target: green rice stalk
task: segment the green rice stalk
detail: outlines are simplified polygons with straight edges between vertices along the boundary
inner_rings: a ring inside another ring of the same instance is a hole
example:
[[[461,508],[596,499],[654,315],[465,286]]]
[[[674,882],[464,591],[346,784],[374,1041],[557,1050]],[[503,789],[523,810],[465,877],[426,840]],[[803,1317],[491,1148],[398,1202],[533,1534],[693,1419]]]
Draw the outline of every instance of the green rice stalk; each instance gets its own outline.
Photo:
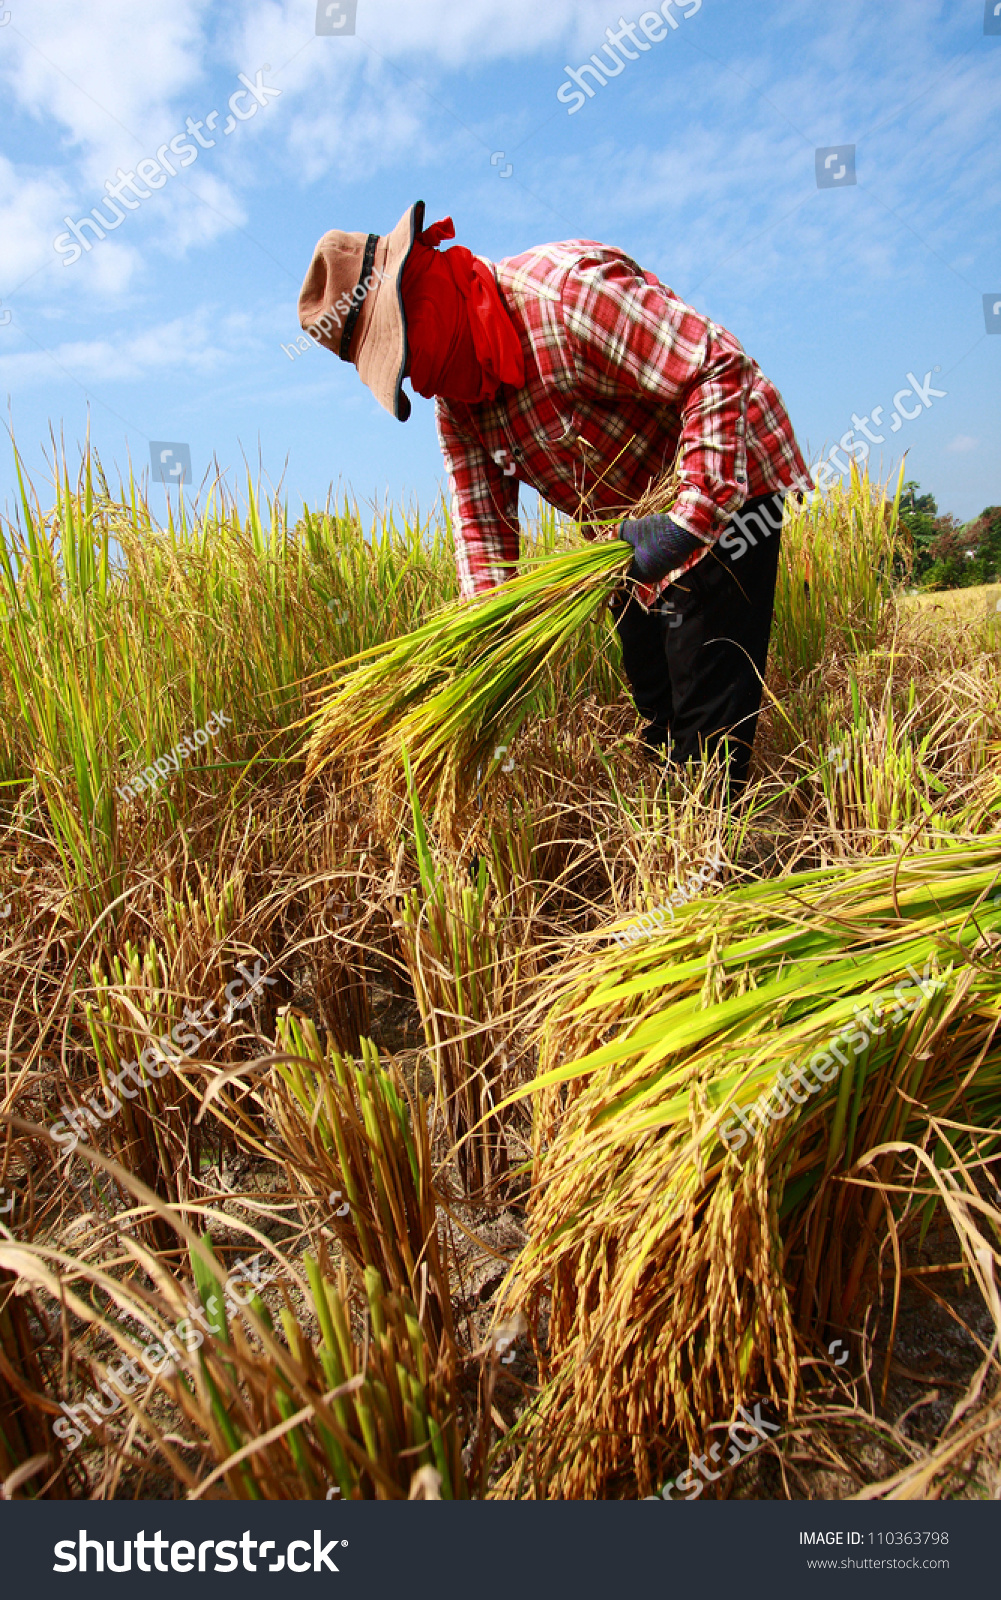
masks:
[[[319,1200],[359,1278],[376,1271],[390,1292],[424,1303],[425,1338],[434,1351],[455,1345],[448,1261],[439,1237],[437,1200],[431,1181],[432,1166],[426,1105],[418,1091],[410,1092],[393,1061],[384,1065],[370,1040],[362,1040],[362,1061],[343,1057],[330,1046],[323,1052],[311,1021],[287,1016],[279,1020],[278,1047],[291,1058],[277,1064],[278,1092],[268,1093],[268,1106],[283,1139],[292,1187],[304,1188]]]
[[[619,584],[633,556],[630,547],[615,539],[552,557],[476,599],[446,607],[413,633],[359,653],[340,664],[338,685],[317,710],[307,752],[306,780],[340,761],[352,778],[377,781],[383,823],[391,821],[396,813],[395,791],[403,749],[408,749],[421,800],[438,825],[447,829],[474,782],[477,767],[488,773],[496,767],[495,746],[512,742],[541,684],[558,671],[561,654]]]

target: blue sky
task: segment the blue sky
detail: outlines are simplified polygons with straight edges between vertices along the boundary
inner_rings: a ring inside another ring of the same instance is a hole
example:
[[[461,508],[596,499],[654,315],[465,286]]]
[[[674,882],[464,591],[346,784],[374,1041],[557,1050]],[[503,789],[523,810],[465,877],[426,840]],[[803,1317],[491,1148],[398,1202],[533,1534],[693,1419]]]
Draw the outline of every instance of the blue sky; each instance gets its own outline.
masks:
[[[248,461],[285,486],[291,505],[322,502],[331,483],[367,502],[414,502],[429,511],[443,484],[431,402],[418,398],[406,425],[382,411],[351,369],[317,348],[288,359],[299,330],[295,302],[316,239],[329,228],[387,232],[414,199],[426,200],[428,222],[451,213],[459,242],[494,260],[551,239],[593,238],[622,247],[694,306],[731,330],[781,391],[809,461],[881,405],[871,459],[888,472],[908,449],[908,472],[963,520],[1001,499],[1001,308],[991,337],[984,308],[1001,299],[1001,33],[985,34],[985,0],[773,0],[677,0],[665,9],[678,25],[638,31],[645,5],[598,0],[357,0],[356,34],[316,35],[316,0],[0,0],[0,379],[22,455],[41,479],[50,423],[76,459],[87,426],[107,468],[148,467],[151,440],[188,444],[197,486],[216,458],[234,486]],[[124,221],[75,260],[64,231],[105,199],[105,184],[165,147],[175,173],[145,169],[156,188],[124,187]],[[620,71],[578,107],[564,83],[623,24]],[[845,145],[856,146],[856,182],[818,188],[816,150],[835,146],[833,184]],[[0,505],[13,509],[13,452],[0,441]],[[183,130],[219,112],[203,148]]]

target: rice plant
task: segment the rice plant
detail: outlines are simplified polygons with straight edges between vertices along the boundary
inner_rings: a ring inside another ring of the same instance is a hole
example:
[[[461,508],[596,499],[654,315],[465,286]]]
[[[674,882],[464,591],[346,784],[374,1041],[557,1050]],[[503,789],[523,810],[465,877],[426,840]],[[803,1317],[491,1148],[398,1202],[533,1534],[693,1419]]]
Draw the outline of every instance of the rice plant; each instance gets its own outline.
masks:
[[[893,499],[887,498],[886,485],[870,479],[867,466],[861,474],[853,461],[848,484],[837,483],[821,498],[798,506],[793,498],[787,499],[781,539],[786,553],[779,566],[772,646],[774,666],[784,680],[798,684],[826,659],[838,653],[849,658],[868,653],[883,637],[893,613],[893,596],[898,583],[894,565],[903,562],[906,574],[909,552],[896,523],[904,474],[901,466]]]
[[[448,514],[286,506],[280,490],[216,485],[157,521],[134,474],[113,489],[87,452],[75,479],[57,452],[45,501],[26,480],[0,565],[0,1027],[4,1076],[0,1193],[0,1478],[13,1496],[439,1497],[647,1493],[662,1469],[738,1405],[770,1404],[784,1433],[753,1493],[824,1493],[790,1448],[811,1432],[821,1459],[863,1424],[850,1394],[822,1401],[812,1372],[830,1335],[870,1341],[873,1391],[888,1409],[900,1284],[963,1285],[990,1301],[989,1277],[974,1270],[992,1226],[971,1195],[989,1193],[1000,1124],[997,1053],[999,638],[991,609],[931,610],[898,592],[907,561],[891,493],[863,476],[805,509],[786,504],[771,660],[747,806],[730,813],[698,770],[668,779],[643,761],[603,595],[620,581],[629,551],[612,541],[580,549],[578,529],[546,512],[526,532],[526,572],[482,601],[460,606]],[[993,1369],[939,1441],[900,1454],[890,1415],[871,1407],[852,1491],[979,1494],[955,1453],[997,1433]],[[258,960],[275,980],[238,1021],[187,1038],[162,1076],[120,1096],[112,1079],[194,1015],[221,1018],[235,963]],[[129,799],[120,786],[220,708],[233,722],[157,789]],[[830,1073],[827,1045],[864,1014],[872,1021],[815,1093],[776,1078],[805,1056]],[[234,1258],[256,1252],[279,1277],[222,1315]],[[115,1398],[112,1371],[155,1342],[162,1354],[138,1391]],[[92,1430],[72,1449],[50,1424],[93,1394]],[[907,1264],[945,1227],[957,1247],[928,1274]],[[164,1341],[197,1311],[210,1325],[171,1364]],[[69,1110],[86,1136],[67,1160],[50,1135]],[[911,966],[913,1006],[890,999]]]

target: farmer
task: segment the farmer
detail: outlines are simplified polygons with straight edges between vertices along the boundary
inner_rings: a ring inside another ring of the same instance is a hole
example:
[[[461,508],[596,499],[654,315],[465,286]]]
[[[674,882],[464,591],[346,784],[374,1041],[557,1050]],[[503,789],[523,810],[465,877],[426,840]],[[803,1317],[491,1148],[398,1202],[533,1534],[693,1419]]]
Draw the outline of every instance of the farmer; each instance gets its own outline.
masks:
[[[769,643],[784,492],[812,487],[781,397],[731,334],[694,310],[619,250],[583,239],[553,243],[492,264],[458,245],[442,253],[437,247],[455,234],[450,218],[424,229],[424,203],[416,202],[388,236],[330,231],[318,243],[298,300],[300,324],[316,342],[352,363],[382,406],[401,422],[411,415],[404,379],[422,396],[435,397],[439,437],[451,486],[457,559],[462,596],[481,594],[514,574],[519,554],[518,485],[528,484],[559,511],[583,522],[586,536],[619,536],[633,547],[629,590],[611,602],[648,755],[680,763],[708,758],[721,743],[732,797],[746,782]],[[670,513],[629,518],[630,508],[675,462],[681,482]],[[727,526],[738,512],[742,539],[726,538]]]

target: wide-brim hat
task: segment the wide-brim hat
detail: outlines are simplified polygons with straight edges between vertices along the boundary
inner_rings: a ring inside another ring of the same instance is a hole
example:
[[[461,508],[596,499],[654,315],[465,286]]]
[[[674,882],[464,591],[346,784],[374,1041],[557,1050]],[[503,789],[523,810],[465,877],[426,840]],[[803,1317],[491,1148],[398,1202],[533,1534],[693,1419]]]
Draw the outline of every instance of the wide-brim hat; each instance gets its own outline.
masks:
[[[416,239],[424,229],[424,201],[416,201],[387,236],[331,230],[318,241],[299,296],[298,313],[303,330],[319,344],[353,364],[380,404],[398,420],[407,421],[412,405],[402,386],[408,355],[406,320],[401,289],[402,274]]]

